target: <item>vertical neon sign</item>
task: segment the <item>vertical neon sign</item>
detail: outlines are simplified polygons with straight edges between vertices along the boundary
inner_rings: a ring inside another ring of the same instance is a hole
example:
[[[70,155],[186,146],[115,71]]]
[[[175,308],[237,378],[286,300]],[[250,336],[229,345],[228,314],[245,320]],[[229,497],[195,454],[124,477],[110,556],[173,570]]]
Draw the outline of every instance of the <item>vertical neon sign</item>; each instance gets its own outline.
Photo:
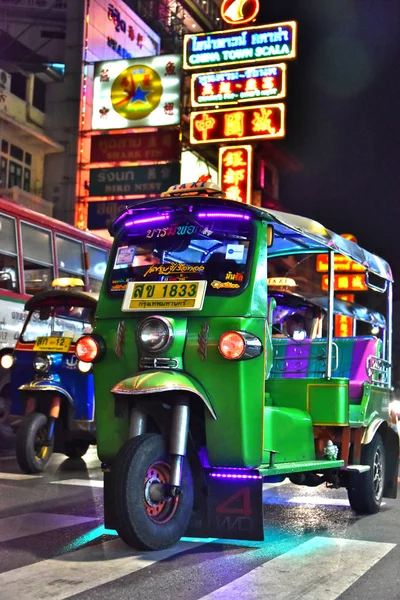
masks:
[[[253,147],[249,145],[236,146],[222,147],[219,150],[219,184],[222,190],[226,193],[228,198],[240,202],[251,205],[252,181]]]

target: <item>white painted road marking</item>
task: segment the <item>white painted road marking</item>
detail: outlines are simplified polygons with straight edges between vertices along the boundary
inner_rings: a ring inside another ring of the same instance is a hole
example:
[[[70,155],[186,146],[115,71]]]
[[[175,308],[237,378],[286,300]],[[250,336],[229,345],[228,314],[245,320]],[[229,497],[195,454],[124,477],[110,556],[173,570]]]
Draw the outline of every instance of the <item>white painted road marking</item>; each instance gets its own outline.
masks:
[[[50,484],[69,485],[83,486],[103,488],[104,484],[103,480],[99,480],[91,479],[87,480],[81,479],[65,479],[67,480],[51,481]]]
[[[335,600],[377,562],[395,547],[395,544],[321,537],[314,538],[256,568],[247,574],[205,596],[200,600],[230,600],[234,598],[253,600],[289,600],[300,598],[304,600],[316,600],[320,598],[327,600]]]
[[[296,496],[287,500],[288,503],[293,503],[314,505],[337,506],[351,507],[348,499],[341,499],[325,497],[311,496]],[[382,502],[381,506],[385,506],[385,502]]]
[[[68,553],[56,558],[47,560],[0,574],[0,589],[6,593],[5,599],[22,600],[39,598],[43,600],[64,600],[75,594],[86,591],[136,572],[172,556],[202,545],[202,543],[187,543],[181,542],[172,548],[163,551],[142,553],[134,551],[120,540],[116,539]]]
[[[42,478],[42,475],[30,475],[26,474],[6,473],[0,472],[0,481],[1,479],[8,480],[13,480],[17,481],[35,479]]]
[[[24,514],[0,519],[0,543],[7,541],[58,529],[89,522],[98,521],[101,519],[95,518],[83,517],[70,515],[42,513],[26,513]]]

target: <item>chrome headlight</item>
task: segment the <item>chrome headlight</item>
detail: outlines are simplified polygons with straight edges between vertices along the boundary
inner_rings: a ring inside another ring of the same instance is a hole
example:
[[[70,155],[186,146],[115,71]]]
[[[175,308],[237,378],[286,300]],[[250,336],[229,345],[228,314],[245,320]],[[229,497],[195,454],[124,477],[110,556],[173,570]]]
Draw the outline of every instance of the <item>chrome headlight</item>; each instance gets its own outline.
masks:
[[[41,373],[47,373],[49,370],[52,363],[51,358],[48,356],[37,356],[33,362],[33,367],[36,372]]]
[[[137,335],[138,342],[142,349],[149,352],[158,352],[167,350],[171,346],[173,339],[173,330],[170,321],[162,317],[151,317],[146,319],[138,326]]]
[[[0,360],[0,364],[3,369],[10,369],[14,363],[14,357],[10,354],[4,354],[1,358]]]

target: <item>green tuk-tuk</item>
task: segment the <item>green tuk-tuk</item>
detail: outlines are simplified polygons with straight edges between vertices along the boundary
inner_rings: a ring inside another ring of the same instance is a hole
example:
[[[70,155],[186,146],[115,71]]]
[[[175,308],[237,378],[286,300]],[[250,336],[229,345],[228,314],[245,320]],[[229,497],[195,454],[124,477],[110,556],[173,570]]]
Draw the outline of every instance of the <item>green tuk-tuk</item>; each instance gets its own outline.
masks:
[[[176,185],[158,199],[140,200],[117,216],[110,229],[114,242],[97,309],[94,333],[76,342],[77,358],[94,364],[98,452],[104,471],[105,526],[116,530],[124,541],[135,548],[155,550],[171,546],[184,535],[263,540],[262,484],[290,478],[293,483],[347,488],[351,507],[358,513],[377,513],[383,497],[396,498],[399,440],[390,421],[392,301],[392,275],[388,263],[310,219],[229,201],[213,183]],[[362,307],[348,310],[354,324],[349,337],[334,337],[335,259],[340,254],[359,270],[359,291],[384,301],[384,315],[371,306],[377,318],[361,318]],[[292,304],[279,301],[278,277],[298,295],[314,299],[303,323],[298,315],[285,328],[284,319],[295,316]],[[325,301],[321,301],[321,275],[315,268],[317,254],[325,254],[327,264]],[[316,299],[326,308],[318,326],[305,322],[312,317]]]

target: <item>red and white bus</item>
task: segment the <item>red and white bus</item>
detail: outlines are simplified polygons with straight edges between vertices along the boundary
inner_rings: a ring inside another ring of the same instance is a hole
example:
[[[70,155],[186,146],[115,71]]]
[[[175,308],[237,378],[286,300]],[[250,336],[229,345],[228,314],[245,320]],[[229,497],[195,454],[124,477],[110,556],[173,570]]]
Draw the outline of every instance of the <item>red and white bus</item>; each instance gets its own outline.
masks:
[[[13,202],[0,198],[0,356],[14,347],[25,318],[24,305],[29,297],[50,288],[53,279],[60,277],[76,277],[84,280],[86,291],[98,292],[100,288],[107,263],[108,252],[111,246],[110,242],[52,218],[42,215]],[[5,385],[0,368],[0,397]]]

